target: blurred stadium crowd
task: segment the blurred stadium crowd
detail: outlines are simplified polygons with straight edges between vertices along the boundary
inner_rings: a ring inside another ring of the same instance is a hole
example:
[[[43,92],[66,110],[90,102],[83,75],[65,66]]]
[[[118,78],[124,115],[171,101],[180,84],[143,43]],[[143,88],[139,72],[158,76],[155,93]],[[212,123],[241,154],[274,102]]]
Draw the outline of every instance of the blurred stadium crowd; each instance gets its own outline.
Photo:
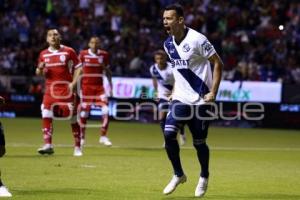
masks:
[[[96,35],[101,37],[103,48],[110,52],[111,66],[114,76],[149,77],[149,67],[153,61],[153,52],[162,47],[163,40],[167,37],[162,25],[162,12],[164,7],[170,3],[179,2],[185,7],[185,17],[187,25],[205,34],[210,40],[220,54],[225,64],[224,79],[231,80],[268,81],[281,81],[285,83],[300,83],[300,0],[230,0],[226,1],[220,0],[184,0],[180,1],[168,0],[0,0],[0,43],[0,75],[22,75],[28,77],[33,77],[39,50],[46,48],[45,39],[47,27],[57,27],[63,35],[63,43],[72,47],[78,51],[86,47],[89,36]]]

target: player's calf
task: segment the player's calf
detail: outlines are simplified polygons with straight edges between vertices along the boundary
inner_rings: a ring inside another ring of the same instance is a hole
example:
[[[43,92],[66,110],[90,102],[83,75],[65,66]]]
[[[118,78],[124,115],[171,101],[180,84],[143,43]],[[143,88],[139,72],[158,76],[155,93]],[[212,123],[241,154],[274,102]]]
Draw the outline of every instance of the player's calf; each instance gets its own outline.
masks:
[[[1,122],[0,123],[0,157],[2,157],[5,153],[6,152],[5,145],[5,140],[3,128]]]

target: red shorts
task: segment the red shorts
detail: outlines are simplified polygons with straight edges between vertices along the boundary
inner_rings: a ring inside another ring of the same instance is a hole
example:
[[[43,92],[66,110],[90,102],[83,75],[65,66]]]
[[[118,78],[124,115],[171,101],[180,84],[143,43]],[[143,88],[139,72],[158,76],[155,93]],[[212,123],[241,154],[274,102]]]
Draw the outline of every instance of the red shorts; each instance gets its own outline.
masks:
[[[106,96],[104,88],[100,86],[95,86],[83,85],[81,91],[81,98],[82,102],[87,103],[93,103],[100,104],[107,103],[107,96]]]
[[[58,96],[53,97],[53,95],[48,94],[44,94],[41,111],[46,110],[52,111],[54,116],[59,117],[68,117],[68,116],[76,114],[77,113],[73,111],[77,111],[75,104],[76,103],[74,94],[73,93],[70,97],[66,96],[61,98],[54,98]]]

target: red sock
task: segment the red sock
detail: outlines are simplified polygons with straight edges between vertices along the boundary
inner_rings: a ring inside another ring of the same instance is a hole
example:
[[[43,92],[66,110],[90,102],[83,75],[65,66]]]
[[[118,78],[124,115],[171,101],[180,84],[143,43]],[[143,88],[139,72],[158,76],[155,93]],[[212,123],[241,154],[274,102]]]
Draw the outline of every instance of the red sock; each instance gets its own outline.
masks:
[[[81,135],[81,139],[85,139],[85,132],[86,128],[87,118],[80,118],[80,123],[81,121],[80,128],[80,135],[81,133],[80,137]]]
[[[107,132],[109,124],[109,117],[107,114],[102,116],[103,120],[103,121],[101,129],[101,136],[106,136],[107,134]]]
[[[81,146],[80,143],[80,127],[78,123],[77,122],[72,124],[71,124],[73,136],[75,141],[75,147],[79,147]]]
[[[52,118],[43,118],[42,121],[43,125],[42,123],[43,130],[42,128],[43,134],[44,144],[52,144],[52,136],[53,132],[52,123]]]

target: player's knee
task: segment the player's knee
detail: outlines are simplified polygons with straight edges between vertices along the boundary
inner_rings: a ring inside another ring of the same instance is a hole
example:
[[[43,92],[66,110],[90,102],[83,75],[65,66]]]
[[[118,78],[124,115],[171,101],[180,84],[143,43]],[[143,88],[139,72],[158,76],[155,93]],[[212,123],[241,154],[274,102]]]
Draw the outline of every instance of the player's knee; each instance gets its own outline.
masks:
[[[193,146],[197,149],[204,149],[208,148],[207,144],[206,143],[206,139],[194,139],[193,144]]]
[[[107,115],[109,112],[108,106],[104,105],[106,106],[102,106],[102,113],[103,115]]]
[[[173,129],[174,130],[171,130],[165,126],[164,133],[164,137],[166,141],[169,140],[174,140],[175,139],[176,140],[177,131]]]
[[[102,102],[107,103],[108,101],[106,94],[102,94],[101,96],[100,94],[100,98]]]
[[[80,112],[80,117],[83,118],[87,118],[89,114],[89,112],[88,111],[84,111],[84,110]]]
[[[77,116],[75,115],[73,115],[70,120],[71,122],[71,124],[73,124],[77,123]]]
[[[42,109],[42,118],[52,118],[53,116],[53,111],[46,109]]]
[[[175,138],[176,140],[176,136],[178,131],[178,127],[174,126],[176,125],[165,124],[164,131],[164,135],[165,139],[173,139]]]
[[[177,132],[171,131],[166,131],[165,129],[164,133],[164,137],[166,141],[168,140],[172,140],[177,138],[176,137]]]

